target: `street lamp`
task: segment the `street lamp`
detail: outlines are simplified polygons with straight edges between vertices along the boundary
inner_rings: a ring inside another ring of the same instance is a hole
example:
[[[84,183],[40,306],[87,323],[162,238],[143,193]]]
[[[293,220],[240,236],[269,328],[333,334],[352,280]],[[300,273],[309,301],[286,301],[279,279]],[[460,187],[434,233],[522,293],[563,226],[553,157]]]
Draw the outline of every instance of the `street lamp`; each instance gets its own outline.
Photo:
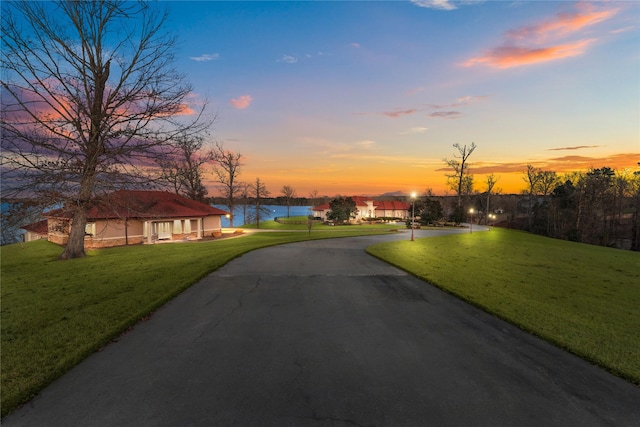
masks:
[[[472,207],[469,211],[469,212],[471,215],[470,230],[470,234],[472,233],[473,219],[474,210]]]
[[[412,203],[412,209],[411,228],[411,241],[414,241],[414,229],[415,209],[415,203],[416,193],[414,192],[411,193]]]

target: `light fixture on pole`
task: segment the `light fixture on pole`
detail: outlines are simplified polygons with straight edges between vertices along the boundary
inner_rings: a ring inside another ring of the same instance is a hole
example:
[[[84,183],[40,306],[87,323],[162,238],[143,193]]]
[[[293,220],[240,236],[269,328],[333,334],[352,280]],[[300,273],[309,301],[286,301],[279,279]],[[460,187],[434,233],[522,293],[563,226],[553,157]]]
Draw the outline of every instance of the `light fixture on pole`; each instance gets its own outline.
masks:
[[[473,219],[474,210],[472,207],[469,212],[471,215],[470,230],[470,234],[472,233]]]
[[[412,201],[412,209],[411,228],[411,241],[414,241],[414,230],[415,210],[415,203],[416,193],[414,192],[413,191],[411,195]]]

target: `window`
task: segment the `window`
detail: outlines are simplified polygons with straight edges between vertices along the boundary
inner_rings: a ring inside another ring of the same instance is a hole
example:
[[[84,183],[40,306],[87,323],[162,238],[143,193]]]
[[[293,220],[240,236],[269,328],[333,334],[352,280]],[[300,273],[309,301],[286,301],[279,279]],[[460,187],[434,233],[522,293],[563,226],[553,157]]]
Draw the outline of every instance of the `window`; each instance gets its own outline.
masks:
[[[171,230],[172,226],[172,222],[160,222],[156,224],[157,230],[157,238],[160,240],[167,239],[171,239],[172,237]]]
[[[94,223],[87,223],[85,227],[85,235],[95,236],[96,224]]]

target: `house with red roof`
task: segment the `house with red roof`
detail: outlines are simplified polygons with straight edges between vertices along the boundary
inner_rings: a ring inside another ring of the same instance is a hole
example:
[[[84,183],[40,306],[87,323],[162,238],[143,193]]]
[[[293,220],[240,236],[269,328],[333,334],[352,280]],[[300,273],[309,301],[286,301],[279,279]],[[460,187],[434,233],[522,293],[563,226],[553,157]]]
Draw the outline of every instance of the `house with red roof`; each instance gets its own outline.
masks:
[[[394,218],[407,219],[410,215],[409,211],[411,207],[411,203],[399,201],[381,201],[366,197],[360,196],[352,196],[351,198],[356,202],[356,209],[355,216],[351,221],[364,221],[376,218]],[[325,221],[327,220],[327,215],[331,210],[330,204],[327,203],[313,208],[314,217],[318,217]]]
[[[222,226],[221,218],[229,213],[225,211],[166,191],[148,191],[120,190],[104,197],[88,210],[85,240],[85,248],[96,248],[180,240],[197,240],[221,234]],[[68,209],[62,208],[44,214],[47,220],[47,234],[49,241],[64,245],[68,240],[72,215]]]
[[[47,239],[48,231],[48,225],[47,220],[42,220],[37,222],[25,225],[21,227],[25,232],[22,236],[22,241],[26,242],[30,242],[30,241]]]

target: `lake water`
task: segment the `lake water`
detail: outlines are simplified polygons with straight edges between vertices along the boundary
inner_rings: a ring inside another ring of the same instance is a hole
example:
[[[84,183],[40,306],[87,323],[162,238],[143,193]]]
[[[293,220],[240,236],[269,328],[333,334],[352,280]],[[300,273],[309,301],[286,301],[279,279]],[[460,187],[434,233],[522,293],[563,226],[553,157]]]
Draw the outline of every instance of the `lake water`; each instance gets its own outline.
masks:
[[[287,206],[273,205],[262,205],[268,213],[261,217],[261,221],[267,220],[271,220],[277,217],[287,217]],[[289,209],[289,216],[307,216],[312,214],[312,206],[291,206]],[[243,206],[235,206],[234,209],[233,223],[234,227],[238,227],[244,224]],[[254,215],[255,206],[251,205],[246,206],[247,218],[249,222]],[[222,217],[222,227],[224,228],[229,227],[229,221],[226,217]],[[223,205],[212,205],[215,207],[226,211],[227,207]]]

